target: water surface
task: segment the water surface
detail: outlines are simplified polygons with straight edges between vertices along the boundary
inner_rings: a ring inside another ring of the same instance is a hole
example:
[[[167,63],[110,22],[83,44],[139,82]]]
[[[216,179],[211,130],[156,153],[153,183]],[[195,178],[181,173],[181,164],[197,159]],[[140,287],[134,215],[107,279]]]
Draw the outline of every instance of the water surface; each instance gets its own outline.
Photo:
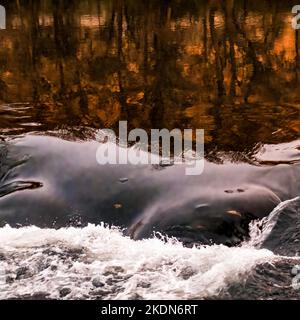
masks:
[[[6,135],[66,128],[83,139],[86,134],[84,128],[117,128],[119,120],[128,120],[130,128],[182,128],[206,129],[206,149],[211,158],[221,160],[223,152],[231,152],[231,157],[236,160],[243,160],[253,154],[261,144],[277,144],[298,139],[300,130],[299,113],[300,94],[299,77],[299,33],[291,27],[291,9],[296,1],[191,1],[153,1],[147,2],[119,0],[105,1],[59,1],[42,0],[33,2],[21,1],[10,1],[7,5],[7,30],[0,30],[1,47],[0,52],[1,89],[0,124],[1,132]]]
[[[0,32],[0,139],[7,140],[31,133],[56,135],[63,139],[78,141],[92,139],[100,128],[118,128],[119,120],[127,120],[130,128],[205,129],[206,160],[218,163],[229,162],[249,162],[255,165],[273,166],[279,164],[296,165],[300,159],[300,33],[291,26],[292,15],[291,10],[297,1],[240,0],[208,1],[184,0],[145,1],[129,0],[32,0],[0,1],[7,9],[7,29]],[[273,227],[275,217],[280,216],[279,232],[290,246],[281,248],[286,258],[260,247],[261,233],[266,237],[272,236],[272,229],[256,228],[249,241],[236,248],[220,246],[185,248],[174,239],[163,241],[156,238],[142,241],[134,241],[124,236],[120,230],[99,225],[89,225],[83,228],[40,229],[34,226],[15,229],[8,226],[0,229],[0,299],[49,299],[158,299],[265,298],[270,299],[299,298],[299,291],[292,289],[292,269],[298,262],[298,218],[286,214],[281,206],[269,218]],[[300,206],[292,209],[296,216]],[[1,173],[5,166],[0,162]]]

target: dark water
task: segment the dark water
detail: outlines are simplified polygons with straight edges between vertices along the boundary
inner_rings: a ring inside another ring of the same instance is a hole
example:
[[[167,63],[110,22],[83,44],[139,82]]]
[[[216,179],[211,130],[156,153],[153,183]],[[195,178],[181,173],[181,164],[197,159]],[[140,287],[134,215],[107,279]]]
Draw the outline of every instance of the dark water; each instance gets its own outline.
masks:
[[[0,32],[0,138],[4,140],[29,133],[54,134],[63,138],[84,140],[93,139],[96,130],[102,128],[118,128],[119,120],[127,120],[130,128],[205,129],[205,144],[206,160],[219,163],[227,160],[272,166],[285,163],[292,166],[300,162],[300,34],[291,27],[291,9],[298,1],[237,0],[215,1],[178,0],[150,1],[117,0],[63,1],[52,0],[18,1],[0,1],[7,9],[7,29]],[[299,290],[290,285],[297,274],[292,274],[292,268],[298,264],[299,220],[299,199],[296,205],[288,203],[286,208],[279,207],[275,216],[270,215],[266,230],[262,227],[262,234],[251,236],[250,241],[236,248],[217,246],[190,249],[173,242],[165,244],[157,239],[136,242],[123,236],[122,232],[99,226],[88,226],[80,230],[69,228],[56,230],[31,228],[13,229],[9,227],[0,229],[0,298],[30,298],[132,299],[175,298],[270,299],[299,298]],[[3,170],[12,170],[0,163],[1,183],[6,174]],[[6,197],[8,190],[0,184],[0,197]],[[16,191],[29,188],[25,181]],[[33,191],[41,186],[29,185]]]
[[[75,134],[84,136],[83,127],[116,127],[119,120],[128,120],[131,128],[204,128],[206,132],[206,150],[214,158],[218,152],[233,152],[232,157],[241,159],[253,153],[260,144],[286,142],[297,139],[300,131],[299,114],[300,91],[299,74],[299,33],[291,28],[292,9],[293,1],[153,1],[147,2],[118,0],[104,1],[40,1],[6,1],[7,15],[7,30],[0,30],[1,47],[0,51],[1,85],[0,97],[1,107],[0,127],[3,134],[8,134],[40,130],[71,129]],[[79,131],[73,127],[82,127]]]

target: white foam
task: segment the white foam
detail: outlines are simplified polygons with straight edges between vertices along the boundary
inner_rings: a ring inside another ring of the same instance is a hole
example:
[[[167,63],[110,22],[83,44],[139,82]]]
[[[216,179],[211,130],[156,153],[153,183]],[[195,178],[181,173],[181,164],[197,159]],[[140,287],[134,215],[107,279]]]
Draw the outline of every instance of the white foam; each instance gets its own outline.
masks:
[[[0,260],[0,268],[5,273],[5,277],[9,276],[14,279],[20,267],[28,267],[27,276],[22,276],[11,284],[0,282],[0,298],[10,298],[18,296],[29,295],[39,292],[46,292],[50,294],[49,298],[59,298],[59,289],[66,287],[72,290],[67,299],[86,298],[93,298],[92,294],[93,290],[92,279],[97,278],[106,285],[102,289],[104,299],[133,299],[136,294],[145,299],[184,299],[203,298],[217,294],[230,283],[242,280],[258,264],[273,260],[275,257],[272,252],[248,247],[230,248],[223,246],[216,246],[193,248],[185,248],[179,243],[171,239],[166,243],[156,238],[142,241],[135,241],[123,236],[120,230],[107,228],[103,226],[90,225],[82,229],[69,228],[56,230],[42,229],[34,227],[15,229],[7,227],[0,229],[0,254],[4,254],[5,259]],[[123,267],[118,275],[107,271],[116,266]],[[118,282],[112,284],[108,281],[109,277]],[[183,276],[184,272],[189,275]]]

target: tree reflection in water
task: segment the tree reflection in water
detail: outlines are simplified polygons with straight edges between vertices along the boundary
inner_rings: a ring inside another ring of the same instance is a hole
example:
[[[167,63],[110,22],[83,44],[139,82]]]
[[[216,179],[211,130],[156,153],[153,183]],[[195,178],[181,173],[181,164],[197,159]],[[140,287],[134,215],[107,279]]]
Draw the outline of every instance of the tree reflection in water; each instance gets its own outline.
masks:
[[[291,9],[296,1],[234,0],[219,1],[173,0],[164,1],[104,0],[47,0],[23,1],[11,0],[4,3],[7,10],[7,30],[0,30],[0,90],[1,112],[0,127],[3,133],[23,132],[54,129],[83,127],[100,128],[106,127],[117,128],[119,120],[129,120],[129,128],[195,128],[206,129],[206,149],[208,157],[217,161],[219,153],[231,151],[234,161],[250,157],[259,144],[287,142],[298,138],[300,131],[300,78],[300,34],[291,27]]]

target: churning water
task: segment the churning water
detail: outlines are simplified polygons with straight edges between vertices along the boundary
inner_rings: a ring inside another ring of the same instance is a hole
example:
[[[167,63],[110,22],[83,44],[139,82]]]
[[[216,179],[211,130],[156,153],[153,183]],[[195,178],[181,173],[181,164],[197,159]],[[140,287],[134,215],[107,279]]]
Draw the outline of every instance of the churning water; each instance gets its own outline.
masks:
[[[83,229],[73,228],[64,228],[56,230],[31,227],[16,229],[6,226],[0,230],[0,268],[1,272],[0,293],[0,299],[23,298],[42,298],[55,299],[59,298],[78,299],[198,299],[214,297],[225,291],[232,283],[241,283],[247,279],[258,265],[271,265],[284,258],[276,255],[267,249],[260,249],[259,245],[272,230],[271,222],[267,221],[262,229],[261,223],[252,226],[252,239],[239,247],[231,248],[222,245],[204,246],[185,248],[175,239],[163,239],[159,235],[155,238],[141,241],[135,241],[123,236],[122,231],[117,228],[110,228],[103,225],[89,225]],[[282,204],[270,215],[271,220],[282,209]]]

